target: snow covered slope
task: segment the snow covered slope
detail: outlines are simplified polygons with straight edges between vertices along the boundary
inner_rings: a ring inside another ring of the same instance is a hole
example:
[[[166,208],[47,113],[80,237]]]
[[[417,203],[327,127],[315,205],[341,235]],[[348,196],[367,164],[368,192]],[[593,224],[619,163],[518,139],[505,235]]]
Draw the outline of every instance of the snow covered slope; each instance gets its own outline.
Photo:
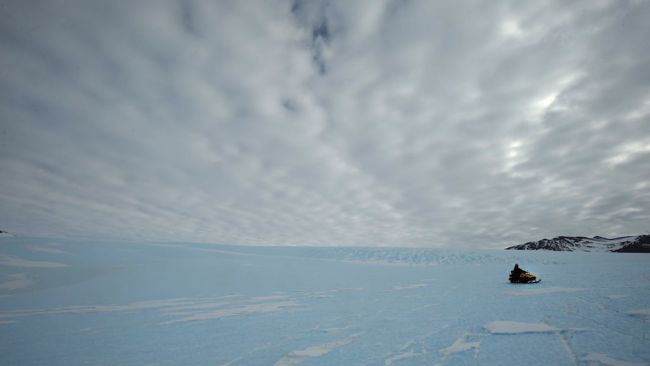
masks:
[[[297,247],[269,248],[177,243],[123,243],[68,241],[18,237],[0,239],[0,365],[161,365],[281,365],[449,365],[649,365],[650,361],[650,256],[644,254],[574,253],[539,251],[475,251],[381,248],[313,248]],[[514,263],[544,279],[538,285],[511,285],[506,279]]]
[[[540,250],[563,251],[607,252],[647,252],[650,247],[646,245],[650,243],[650,235],[642,235],[638,236],[628,236],[609,239],[601,236],[596,236],[592,238],[584,237],[559,236],[552,239],[544,239],[534,242],[530,242],[505,248],[508,250]]]

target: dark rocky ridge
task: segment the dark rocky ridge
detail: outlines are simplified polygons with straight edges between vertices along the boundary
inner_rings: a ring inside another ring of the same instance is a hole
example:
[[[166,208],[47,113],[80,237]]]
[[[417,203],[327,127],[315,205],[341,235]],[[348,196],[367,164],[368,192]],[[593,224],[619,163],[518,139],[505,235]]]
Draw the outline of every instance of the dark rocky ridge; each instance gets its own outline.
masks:
[[[650,235],[640,235],[638,236],[629,236],[614,238],[608,238],[597,236],[592,238],[579,236],[560,236],[550,239],[544,239],[508,247],[506,250],[540,250],[563,251],[611,252],[635,252],[646,253],[650,252]]]
[[[634,242],[614,251],[615,252],[629,252],[646,253],[650,253],[650,235],[641,235],[636,238]]]

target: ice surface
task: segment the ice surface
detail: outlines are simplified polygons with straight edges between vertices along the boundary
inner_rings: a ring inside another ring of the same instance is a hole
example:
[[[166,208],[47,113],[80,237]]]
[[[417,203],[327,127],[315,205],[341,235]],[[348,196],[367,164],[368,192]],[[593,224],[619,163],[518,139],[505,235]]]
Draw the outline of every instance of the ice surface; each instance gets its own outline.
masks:
[[[0,240],[0,365],[402,365],[641,365],[650,363],[649,319],[650,315],[650,254],[550,252],[473,251],[379,248],[269,248],[173,243],[138,244],[68,241],[13,237]],[[536,285],[511,285],[506,279],[514,263],[544,279]]]
[[[548,325],[544,323],[531,323],[508,321],[493,321],[487,324],[486,324],[485,328],[489,333],[494,334],[509,334],[532,333],[540,333],[555,332],[560,330],[556,328]]]

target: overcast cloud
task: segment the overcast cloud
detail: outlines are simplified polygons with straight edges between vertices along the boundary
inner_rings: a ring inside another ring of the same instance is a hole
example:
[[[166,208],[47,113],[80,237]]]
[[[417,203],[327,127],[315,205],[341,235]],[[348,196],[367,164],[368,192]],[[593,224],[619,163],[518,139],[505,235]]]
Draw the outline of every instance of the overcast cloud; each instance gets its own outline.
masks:
[[[0,5],[0,228],[28,235],[254,244],[354,245],[494,247],[563,234],[613,236],[649,232],[650,222],[650,1],[348,1],[59,1],[3,1]]]

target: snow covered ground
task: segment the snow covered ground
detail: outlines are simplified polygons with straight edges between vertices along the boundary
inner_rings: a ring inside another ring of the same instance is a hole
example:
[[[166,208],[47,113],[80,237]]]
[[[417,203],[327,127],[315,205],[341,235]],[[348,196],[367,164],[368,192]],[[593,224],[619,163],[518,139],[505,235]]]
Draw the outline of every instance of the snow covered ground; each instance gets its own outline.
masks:
[[[458,365],[649,365],[650,357],[650,254],[501,251],[453,251],[449,250],[366,248],[261,248],[183,244],[150,244],[96,243],[11,237],[0,239],[0,365]],[[514,262],[544,279],[538,285],[511,285],[506,281]]]

